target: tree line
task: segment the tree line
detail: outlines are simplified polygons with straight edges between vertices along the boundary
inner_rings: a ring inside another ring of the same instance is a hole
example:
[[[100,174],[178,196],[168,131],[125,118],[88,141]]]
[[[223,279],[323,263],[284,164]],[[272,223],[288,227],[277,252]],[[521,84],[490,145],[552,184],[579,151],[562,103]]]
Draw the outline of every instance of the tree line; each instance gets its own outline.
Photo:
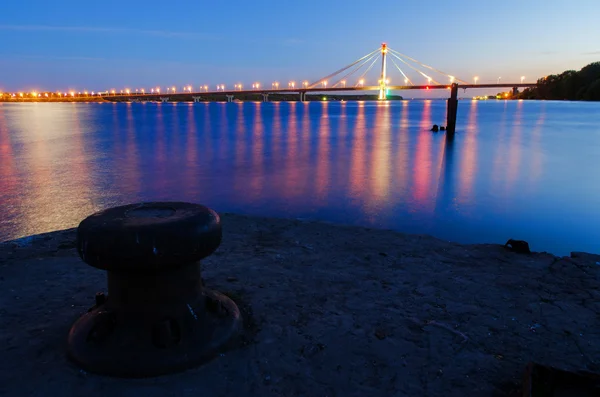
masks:
[[[537,80],[538,87],[527,88],[522,92],[518,94],[517,98],[522,99],[557,100],[575,100],[600,101],[600,62],[595,62],[583,67],[580,71],[569,70],[557,75],[550,75]]]

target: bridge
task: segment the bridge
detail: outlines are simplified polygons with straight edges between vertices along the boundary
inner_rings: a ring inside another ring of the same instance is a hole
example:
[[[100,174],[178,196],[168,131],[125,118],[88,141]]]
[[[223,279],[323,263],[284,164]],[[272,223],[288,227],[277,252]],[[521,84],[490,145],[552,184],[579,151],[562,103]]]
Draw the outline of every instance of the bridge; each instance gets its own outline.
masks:
[[[201,86],[198,91],[193,91],[191,86],[184,87],[183,92],[176,92],[175,87],[169,87],[166,92],[161,92],[159,88],[146,92],[142,89],[134,93],[129,90],[117,93],[113,90],[100,93],[103,99],[111,101],[153,101],[168,102],[173,100],[198,102],[218,100],[232,102],[240,98],[258,98],[267,103],[270,96],[278,95],[293,96],[299,101],[305,101],[308,93],[345,93],[369,91],[378,93],[377,100],[388,100],[390,91],[450,89],[447,108],[447,133],[454,135],[458,105],[458,88],[466,89],[481,88],[511,88],[514,95],[519,87],[536,87],[535,83],[524,83],[524,76],[519,83],[503,83],[489,84],[477,84],[478,77],[474,77],[474,84],[462,80],[392,49],[384,43],[380,47],[338,70],[313,82],[303,81],[300,85],[293,82],[288,83],[288,87],[279,88],[279,82],[273,83],[270,89],[262,87],[259,83],[253,84],[251,89],[244,89],[242,84],[235,84],[233,89],[226,89],[224,85],[217,85],[215,90],[210,90],[208,86]],[[388,58],[402,76],[405,85],[391,85],[388,72]],[[366,85],[368,73],[378,61],[382,64],[376,85]],[[409,75],[408,69],[417,74],[417,78],[426,79],[428,84],[415,84]],[[441,83],[438,76],[448,79],[448,83]],[[348,86],[351,76],[356,83]]]

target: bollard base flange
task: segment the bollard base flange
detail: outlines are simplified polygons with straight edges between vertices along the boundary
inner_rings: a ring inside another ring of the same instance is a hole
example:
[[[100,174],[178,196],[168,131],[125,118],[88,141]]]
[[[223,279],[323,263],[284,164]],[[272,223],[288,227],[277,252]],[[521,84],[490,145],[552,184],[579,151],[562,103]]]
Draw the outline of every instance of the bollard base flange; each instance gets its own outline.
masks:
[[[106,298],[106,302],[95,306],[73,324],[68,337],[68,357],[85,370],[89,372],[118,377],[137,378],[157,376],[182,371],[205,363],[233,344],[241,328],[242,320],[238,307],[230,298],[216,291],[203,289],[197,300],[190,303],[162,305],[144,313],[124,311],[118,307],[112,309],[110,295]]]

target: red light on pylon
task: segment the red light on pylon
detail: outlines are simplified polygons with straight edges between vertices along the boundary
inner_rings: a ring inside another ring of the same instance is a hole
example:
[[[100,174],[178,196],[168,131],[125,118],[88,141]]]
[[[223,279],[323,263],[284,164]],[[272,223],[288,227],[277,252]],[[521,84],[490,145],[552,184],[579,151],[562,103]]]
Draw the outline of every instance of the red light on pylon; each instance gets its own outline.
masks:
[[[429,90],[429,86],[427,86],[426,89]]]

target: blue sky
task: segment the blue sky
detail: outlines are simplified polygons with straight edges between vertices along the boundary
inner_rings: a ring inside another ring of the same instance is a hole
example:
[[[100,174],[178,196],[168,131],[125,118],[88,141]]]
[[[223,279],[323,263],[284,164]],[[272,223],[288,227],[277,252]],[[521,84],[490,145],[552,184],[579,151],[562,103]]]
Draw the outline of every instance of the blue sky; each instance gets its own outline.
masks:
[[[442,0],[400,1],[314,0],[196,1],[178,0],[165,1],[109,0],[96,1],[68,0],[4,0],[0,6],[0,90],[96,90],[174,85],[226,84],[243,83],[249,87],[255,81],[270,85],[271,81],[314,80],[326,75],[366,54],[385,42],[392,48],[462,79],[471,80],[477,74],[480,82],[517,81],[524,74],[528,80],[567,69],[578,69],[591,62],[600,60],[600,30],[597,25],[600,6],[599,0],[510,0],[450,1]],[[398,73],[390,71],[392,80],[401,80]]]

